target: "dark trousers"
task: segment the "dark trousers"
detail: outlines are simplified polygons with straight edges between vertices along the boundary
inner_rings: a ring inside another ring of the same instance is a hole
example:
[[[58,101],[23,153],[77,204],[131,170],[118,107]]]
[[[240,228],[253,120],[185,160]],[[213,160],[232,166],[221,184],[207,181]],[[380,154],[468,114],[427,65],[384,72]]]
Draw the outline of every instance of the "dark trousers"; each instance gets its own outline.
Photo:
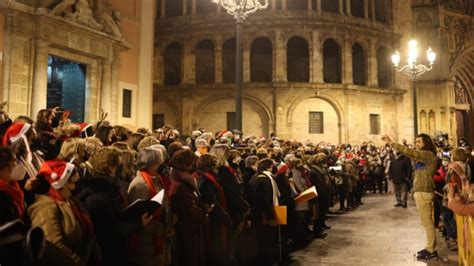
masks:
[[[256,226],[256,233],[258,248],[259,253],[257,259],[257,265],[272,265],[274,261],[275,256],[279,250],[278,245],[278,240],[276,237],[277,232],[276,231],[276,227],[261,224]]]
[[[443,222],[445,225],[447,236],[448,237],[452,239],[456,239],[457,237],[457,231],[455,217],[453,212],[449,209],[445,207],[443,209]]]
[[[406,205],[407,204],[408,192],[408,184],[406,183],[402,183],[398,184],[394,184],[395,188],[395,192],[396,198],[398,204],[402,204]]]
[[[434,206],[434,223],[435,227],[438,227],[439,225],[442,207],[442,198],[439,198],[441,197],[435,195]]]
[[[339,200],[339,209],[341,210],[345,208],[345,203],[347,194],[346,191],[345,187],[343,185],[339,185],[338,187],[337,185],[337,189]]]

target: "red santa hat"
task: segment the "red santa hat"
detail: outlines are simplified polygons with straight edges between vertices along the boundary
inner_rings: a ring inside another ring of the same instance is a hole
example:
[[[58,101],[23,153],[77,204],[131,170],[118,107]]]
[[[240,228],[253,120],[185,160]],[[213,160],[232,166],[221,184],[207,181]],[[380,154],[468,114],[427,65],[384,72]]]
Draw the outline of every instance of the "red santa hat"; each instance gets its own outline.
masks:
[[[72,163],[67,162],[59,160],[55,160],[51,161],[45,161],[42,165],[39,171],[39,174],[43,174],[54,189],[58,190],[65,186],[71,177],[75,167]]]
[[[91,137],[93,136],[93,132],[90,131],[93,129],[93,125],[88,123],[80,123],[77,125],[79,125],[82,137],[87,138],[87,137]]]
[[[22,123],[16,122],[11,125],[7,130],[3,138],[3,145],[6,146],[10,143],[12,143],[22,138],[31,127],[31,124],[26,123]]]

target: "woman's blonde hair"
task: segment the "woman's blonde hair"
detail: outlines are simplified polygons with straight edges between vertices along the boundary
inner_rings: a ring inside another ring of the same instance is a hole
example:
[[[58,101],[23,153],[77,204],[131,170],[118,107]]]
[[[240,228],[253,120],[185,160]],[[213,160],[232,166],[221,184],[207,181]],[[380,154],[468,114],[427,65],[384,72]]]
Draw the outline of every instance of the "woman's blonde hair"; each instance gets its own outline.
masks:
[[[216,144],[211,148],[210,153],[216,156],[218,161],[218,166],[229,166],[228,161],[227,161],[229,157],[230,153],[230,148],[228,145],[222,144]]]
[[[102,142],[98,138],[94,137],[88,137],[84,139],[83,140],[83,141],[85,145],[85,150],[86,152],[89,156],[90,157],[95,154],[95,152],[103,146]]]
[[[92,175],[105,175],[110,176],[111,174],[116,175],[110,172],[111,167],[118,166],[120,162],[121,151],[113,147],[107,146],[99,149],[94,153],[94,155],[89,158],[88,163],[91,167]]]
[[[58,159],[66,161],[69,161],[74,160],[75,163],[82,163],[82,161],[86,154],[86,146],[82,138],[72,138],[65,140],[62,144],[59,156],[58,154]]]

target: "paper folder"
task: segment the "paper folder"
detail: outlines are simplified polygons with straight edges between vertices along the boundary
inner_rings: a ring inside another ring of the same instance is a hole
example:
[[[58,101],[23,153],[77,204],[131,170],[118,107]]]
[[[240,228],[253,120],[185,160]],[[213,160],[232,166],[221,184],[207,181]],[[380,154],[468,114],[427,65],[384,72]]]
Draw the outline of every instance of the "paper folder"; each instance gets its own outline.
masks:
[[[286,206],[274,206],[275,221],[274,222],[278,225],[287,225],[287,210]],[[263,224],[268,224],[270,223],[264,216],[263,220]]]
[[[294,199],[296,204],[297,203],[303,203],[315,198],[318,197],[318,194],[316,189],[315,186],[312,186],[312,187],[302,192],[296,197]]]

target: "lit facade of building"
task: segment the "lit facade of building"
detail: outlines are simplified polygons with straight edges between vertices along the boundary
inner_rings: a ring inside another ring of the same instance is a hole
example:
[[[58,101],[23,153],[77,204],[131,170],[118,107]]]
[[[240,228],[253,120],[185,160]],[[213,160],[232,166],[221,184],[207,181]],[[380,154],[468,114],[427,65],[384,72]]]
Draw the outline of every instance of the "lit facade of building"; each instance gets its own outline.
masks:
[[[275,131],[280,137],[335,143],[359,143],[364,140],[379,142],[381,133],[409,139],[413,138],[412,86],[409,78],[397,73],[391,64],[390,55],[397,49],[404,55],[409,38],[416,37],[421,47],[420,58],[424,59],[423,52],[430,46],[438,55],[434,68],[417,82],[418,100],[418,130],[433,135],[439,132],[448,133],[453,141],[462,136],[470,138],[472,74],[474,68],[472,28],[460,27],[460,23],[472,23],[473,1],[347,0],[270,0],[270,8],[253,14],[244,21],[243,36],[244,83],[243,100],[243,133],[266,136]],[[163,0],[158,2],[155,43],[154,74],[155,91],[153,112],[155,126],[171,123],[185,132],[201,127],[213,131],[231,128],[233,124],[235,76],[235,20],[210,1],[185,0],[181,1]]]

